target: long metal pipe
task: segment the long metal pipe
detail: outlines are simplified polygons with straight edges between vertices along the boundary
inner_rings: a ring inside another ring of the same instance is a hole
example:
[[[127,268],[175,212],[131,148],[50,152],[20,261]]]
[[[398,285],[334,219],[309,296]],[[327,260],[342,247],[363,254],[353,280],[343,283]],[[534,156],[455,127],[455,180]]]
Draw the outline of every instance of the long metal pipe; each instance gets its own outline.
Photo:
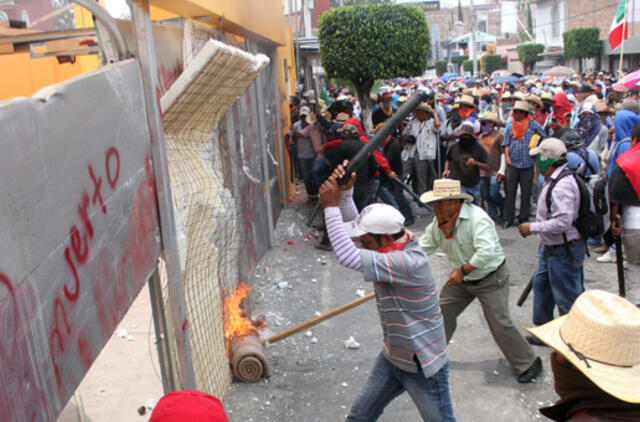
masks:
[[[381,144],[419,104],[427,99],[426,92],[419,90],[414,93],[385,123],[369,142],[354,156],[345,169],[346,175],[350,174],[362,164],[362,162],[366,161]]]

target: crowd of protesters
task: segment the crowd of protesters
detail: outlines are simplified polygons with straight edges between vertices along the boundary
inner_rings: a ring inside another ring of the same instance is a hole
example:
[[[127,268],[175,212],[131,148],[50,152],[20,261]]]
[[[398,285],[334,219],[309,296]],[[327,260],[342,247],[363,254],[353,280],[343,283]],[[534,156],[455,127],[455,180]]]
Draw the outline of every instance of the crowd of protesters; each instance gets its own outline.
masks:
[[[583,373],[596,384],[583,382],[597,397],[574,395],[544,414],[557,420],[581,420],[573,416],[589,413],[590,420],[607,420],[597,405],[594,412],[566,407],[565,403],[608,403],[620,421],[638,417],[637,397],[627,400],[589,375],[590,361],[603,363],[564,343],[587,367],[583,369],[559,346],[547,327],[558,324],[553,315],[572,315],[577,299],[585,295],[583,262],[590,249],[603,255],[596,260],[601,263],[620,262],[616,244],[623,246],[627,293],[623,308],[637,325],[638,317],[625,304],[640,306],[640,93],[634,88],[618,92],[613,75],[600,72],[559,79],[540,76],[516,77],[513,83],[495,84],[491,77],[386,81],[363,107],[353,93],[333,87],[291,98],[290,107],[293,127],[287,136],[289,151],[303,181],[310,202],[319,200],[324,208],[325,232],[317,248],[336,251],[340,264],[364,273],[364,278],[375,285],[384,337],[383,353],[378,357],[372,374],[353,407],[349,420],[376,420],[388,402],[403,391],[408,391],[426,421],[429,414],[437,420],[454,420],[444,373],[448,373],[448,358],[442,342],[448,343],[456,328],[456,318],[476,296],[480,301],[493,337],[515,371],[519,383],[535,382],[543,365],[529,345],[551,345],[555,350],[551,364],[557,383],[573,383],[565,375]],[[531,281],[534,298],[533,324],[539,327],[526,337],[512,324],[508,309],[508,272],[496,228],[516,227],[523,238],[534,234],[539,238],[538,267]],[[339,187],[336,179],[346,177],[343,166],[359,152],[417,89],[426,92],[425,98],[365,161],[360,162],[347,186]],[[434,284],[426,256],[440,247],[455,267],[439,295],[439,312],[433,315],[431,303],[423,318],[416,319],[415,301],[404,302],[408,292],[433,291]],[[416,223],[416,206],[411,203],[418,197],[435,215],[418,243],[408,228]],[[435,398],[411,392],[418,382],[439,389],[440,408],[420,407]],[[397,342],[392,329],[406,319],[413,328],[398,328],[396,335],[416,338],[431,332],[423,341]],[[590,306],[618,307],[609,296],[599,301],[596,294],[582,300]],[[426,346],[438,352],[434,355],[399,353]],[[390,384],[396,385],[392,395],[383,400],[380,396]],[[640,348],[631,367],[635,374],[640,366]],[[352,231],[341,228],[343,221],[351,221]],[[359,239],[361,250],[350,238]],[[437,358],[436,366],[425,360]],[[409,185],[414,195],[406,194]]]

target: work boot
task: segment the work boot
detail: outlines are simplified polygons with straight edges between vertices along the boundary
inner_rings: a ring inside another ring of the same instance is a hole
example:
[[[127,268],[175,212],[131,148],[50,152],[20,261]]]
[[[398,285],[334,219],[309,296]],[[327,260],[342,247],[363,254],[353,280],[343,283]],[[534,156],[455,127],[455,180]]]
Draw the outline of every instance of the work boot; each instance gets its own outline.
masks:
[[[538,346],[547,347],[548,347],[546,343],[542,342],[538,337],[531,335],[527,335],[525,338],[529,344]]]
[[[537,357],[534,361],[532,365],[528,369],[518,376],[517,383],[528,383],[535,382],[537,378],[542,372],[542,362],[540,357]]]

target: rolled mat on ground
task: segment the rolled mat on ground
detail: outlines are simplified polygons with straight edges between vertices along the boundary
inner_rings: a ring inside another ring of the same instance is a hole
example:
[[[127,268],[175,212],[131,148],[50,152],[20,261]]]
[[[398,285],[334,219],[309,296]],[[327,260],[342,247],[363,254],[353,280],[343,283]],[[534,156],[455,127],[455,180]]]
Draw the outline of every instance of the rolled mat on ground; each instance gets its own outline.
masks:
[[[270,377],[269,368],[264,352],[263,345],[257,336],[251,335],[240,337],[236,337],[231,341],[230,350],[230,359],[233,373],[240,381],[247,382],[256,382],[263,377]]]

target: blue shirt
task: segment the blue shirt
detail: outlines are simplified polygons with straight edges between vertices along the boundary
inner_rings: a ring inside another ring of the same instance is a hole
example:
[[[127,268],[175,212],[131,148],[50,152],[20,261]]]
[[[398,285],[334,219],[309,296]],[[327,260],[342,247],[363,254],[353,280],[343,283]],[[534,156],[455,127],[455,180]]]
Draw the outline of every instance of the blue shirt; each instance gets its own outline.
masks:
[[[609,164],[608,168],[607,175],[610,178],[617,159],[620,155],[628,150],[631,146],[629,138],[625,138],[615,144],[612,150],[609,160]]]
[[[581,172],[582,175],[586,176],[590,176],[598,173],[599,169],[598,157],[595,151],[589,150],[583,148],[579,153],[575,151],[571,151],[567,153],[567,157],[568,167],[572,169],[576,169],[580,166],[583,165]],[[585,161],[580,154],[585,155],[588,161],[589,165],[586,164]]]
[[[534,158],[529,155],[529,142],[534,134],[540,135],[541,140],[545,138],[546,134],[543,128],[535,120],[531,119],[525,133],[523,140],[518,140],[513,137],[512,127],[507,128],[504,139],[501,146],[510,148],[510,156],[513,168],[524,169],[532,167],[534,164]]]

